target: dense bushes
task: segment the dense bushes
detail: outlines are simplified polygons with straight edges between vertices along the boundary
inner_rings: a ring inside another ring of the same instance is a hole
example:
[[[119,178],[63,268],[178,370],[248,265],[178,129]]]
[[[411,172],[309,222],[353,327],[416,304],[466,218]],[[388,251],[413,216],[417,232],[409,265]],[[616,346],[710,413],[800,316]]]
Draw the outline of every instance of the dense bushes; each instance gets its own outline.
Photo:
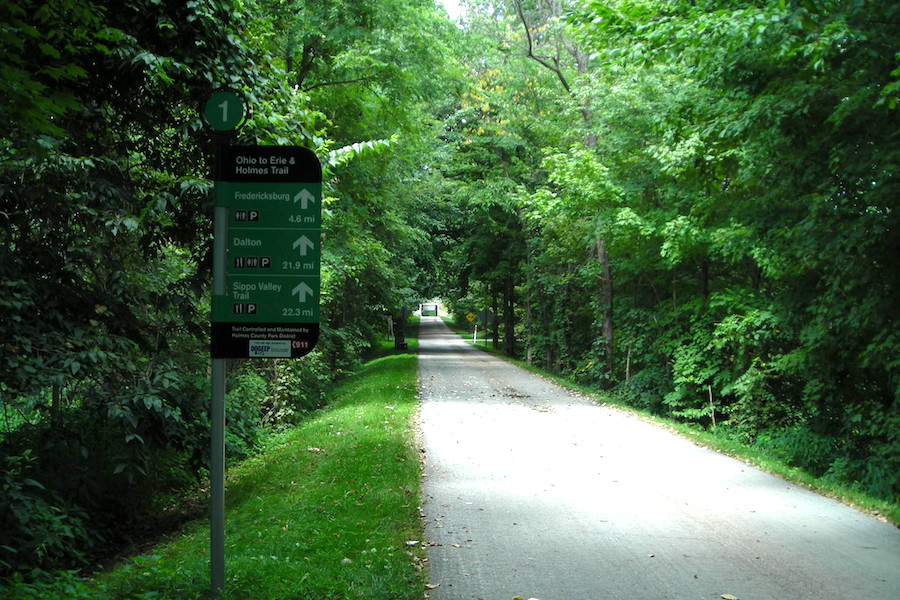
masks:
[[[25,567],[45,569],[70,567],[102,555],[101,547],[120,547],[127,544],[139,522],[155,512],[160,495],[196,482],[203,470],[209,442],[206,424],[208,385],[183,377],[174,370],[162,369],[133,387],[126,384],[123,371],[113,390],[113,380],[105,379],[105,389],[82,381],[78,393],[68,386],[58,392],[63,398],[48,418],[36,410],[19,412],[28,420],[7,431],[0,442],[1,459],[10,467],[3,476],[9,510],[0,511],[4,535],[11,535],[0,546],[0,558],[3,575]]]
[[[0,544],[0,576],[72,568],[93,563],[174,525],[180,519],[197,515],[172,509],[166,503],[171,494],[187,490],[205,481],[210,447],[208,414],[210,395],[204,360],[195,365],[184,363],[182,371],[163,370],[143,381],[139,389],[121,385],[112,399],[84,384],[78,397],[66,394],[66,400],[53,419],[43,418],[39,410],[17,413],[31,419],[7,430],[0,441]],[[327,371],[322,353],[316,352],[303,361],[230,361],[226,407],[226,444],[229,461],[246,456],[269,432],[298,423],[307,413],[320,407],[336,375]]]
[[[20,456],[3,456],[2,463],[4,468],[0,485],[0,533],[0,569],[4,574],[37,568],[51,569],[65,567],[74,561],[84,560],[86,551],[93,545],[97,535],[85,522],[88,517],[84,511],[71,505],[62,497],[33,478],[36,474],[35,459],[30,450],[24,450]]]

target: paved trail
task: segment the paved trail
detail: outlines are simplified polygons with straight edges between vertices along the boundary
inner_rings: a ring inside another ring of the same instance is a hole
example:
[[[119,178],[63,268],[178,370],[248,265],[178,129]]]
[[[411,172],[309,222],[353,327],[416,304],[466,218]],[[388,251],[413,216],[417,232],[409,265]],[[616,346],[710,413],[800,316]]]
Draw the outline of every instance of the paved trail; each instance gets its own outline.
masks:
[[[429,593],[432,600],[510,600],[515,596],[545,600],[716,600],[727,594],[745,600],[900,600],[900,530],[830,500],[799,488],[615,410],[594,405],[520,369],[466,346],[436,318],[424,317],[420,329],[419,370],[423,395],[422,430],[426,456],[424,495],[430,582],[440,585]]]

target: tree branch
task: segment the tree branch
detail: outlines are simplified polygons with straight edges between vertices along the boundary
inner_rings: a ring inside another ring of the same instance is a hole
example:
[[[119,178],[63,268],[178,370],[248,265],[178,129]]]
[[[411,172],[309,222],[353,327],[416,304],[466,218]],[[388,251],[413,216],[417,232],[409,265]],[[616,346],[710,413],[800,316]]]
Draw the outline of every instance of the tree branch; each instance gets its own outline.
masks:
[[[335,81],[321,83],[313,85],[303,89],[304,92],[308,92],[315,89],[323,87],[358,83],[372,80],[375,77],[369,76],[365,77],[347,80]]]
[[[527,57],[537,62],[555,74],[561,83],[566,92],[571,94],[571,89],[561,69],[559,57],[545,57],[534,55],[534,44],[532,34],[523,10],[520,0],[514,0],[514,4],[518,15],[523,25],[527,40]]]
[[[564,35],[560,34],[556,41],[556,57],[534,55],[534,42],[531,30],[529,26],[520,0],[512,0],[519,18],[523,26],[527,40],[527,56],[555,74],[568,95],[573,95],[571,88],[562,70],[561,47],[565,48],[574,58],[576,65],[576,70],[580,74],[586,71],[586,64],[583,54]],[[585,123],[589,123],[591,119],[591,112],[586,106],[581,105],[579,110]],[[586,145],[593,148],[596,144],[596,136],[589,134],[586,138]],[[553,17],[560,17],[559,4],[552,4],[550,9]]]

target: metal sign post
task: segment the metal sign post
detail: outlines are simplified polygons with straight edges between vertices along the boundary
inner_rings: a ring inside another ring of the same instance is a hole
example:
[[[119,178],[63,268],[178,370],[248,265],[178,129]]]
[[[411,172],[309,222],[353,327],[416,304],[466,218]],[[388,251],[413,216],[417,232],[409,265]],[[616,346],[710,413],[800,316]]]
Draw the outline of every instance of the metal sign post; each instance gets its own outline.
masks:
[[[211,428],[210,479],[210,570],[212,597],[217,599],[224,588],[225,572],[225,522],[224,499],[225,475],[225,395],[226,367],[224,358],[213,358],[211,367],[211,396],[210,419]],[[213,94],[206,103],[203,113],[205,122],[224,139],[224,133],[236,131],[243,123],[246,113],[246,105],[242,96],[233,90],[223,89]],[[225,293],[226,279],[226,265],[227,209],[216,207],[214,217],[213,262],[213,277],[212,292],[214,297]],[[217,149],[213,175],[215,181],[219,179],[221,147],[225,145],[221,139],[216,143]]]
[[[210,415],[211,429],[210,500],[210,566],[212,597],[216,599],[224,588],[225,570],[225,516],[224,499],[225,477],[225,391],[226,372],[225,359],[213,357],[211,375],[211,411]],[[226,209],[216,207],[214,217],[213,264],[213,297],[224,294],[226,282],[226,252],[227,218]]]
[[[232,146],[219,143],[215,160],[212,321],[210,512],[210,573],[212,598],[220,598],[225,586],[225,392],[227,358],[300,358],[312,350],[319,336],[319,314],[322,168],[313,151],[299,147]],[[243,123],[247,109],[242,97],[229,89],[214,93],[204,108],[204,118],[210,127],[219,132],[234,131]]]

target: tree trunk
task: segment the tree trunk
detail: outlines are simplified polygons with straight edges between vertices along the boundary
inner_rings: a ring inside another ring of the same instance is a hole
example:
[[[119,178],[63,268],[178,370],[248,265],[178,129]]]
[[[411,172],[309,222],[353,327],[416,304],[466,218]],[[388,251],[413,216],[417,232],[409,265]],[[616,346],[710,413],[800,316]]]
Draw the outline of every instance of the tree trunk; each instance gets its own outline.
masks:
[[[700,263],[699,269],[700,283],[700,291],[704,300],[708,299],[710,291],[709,286],[710,277],[709,274],[709,261],[705,258],[703,258]]]
[[[533,292],[532,283],[532,276],[531,269],[527,268],[527,283],[526,312],[526,362],[529,366],[533,364],[533,326],[532,303]],[[528,254],[526,254],[526,266],[528,263]]]
[[[508,356],[515,356],[515,328],[514,305],[514,283],[512,277],[507,277],[504,282],[504,353]]]
[[[494,317],[492,331],[492,346],[495,350],[499,348],[499,319],[498,298],[496,293],[493,293],[492,306]]]
[[[513,3],[524,30],[526,42],[526,56],[554,74],[567,94],[574,97],[570,83],[564,72],[563,48],[572,57],[577,75],[583,75],[588,72],[590,56],[563,33],[559,33],[548,42],[536,39],[533,30],[543,30],[546,37],[549,24],[554,21],[564,22],[566,17],[562,2],[554,0],[544,3],[542,8],[547,10],[547,14],[542,15],[534,25],[529,24],[522,6],[521,0],[514,0]],[[585,126],[589,126],[592,119],[592,113],[586,104],[582,102],[579,109]],[[598,139],[596,134],[586,133],[584,142],[587,148],[595,148]],[[535,54],[542,50],[549,54]]]
[[[629,344],[626,360],[625,380],[627,383],[630,379],[630,373],[631,359],[632,349]]]
[[[544,329],[545,351],[544,366],[548,371],[552,369],[553,354],[552,337],[550,330],[549,320],[547,310],[547,304],[546,299],[542,299],[541,307],[543,328]]]
[[[604,340],[604,346],[606,357],[606,376],[603,383],[604,387],[609,388],[613,379],[613,369],[614,365],[613,356],[613,337],[614,333],[613,324],[613,289],[609,254],[606,249],[603,239],[598,235],[596,239],[597,250],[601,273],[599,284],[600,290],[601,334]]]

